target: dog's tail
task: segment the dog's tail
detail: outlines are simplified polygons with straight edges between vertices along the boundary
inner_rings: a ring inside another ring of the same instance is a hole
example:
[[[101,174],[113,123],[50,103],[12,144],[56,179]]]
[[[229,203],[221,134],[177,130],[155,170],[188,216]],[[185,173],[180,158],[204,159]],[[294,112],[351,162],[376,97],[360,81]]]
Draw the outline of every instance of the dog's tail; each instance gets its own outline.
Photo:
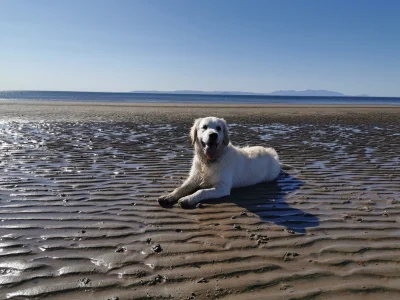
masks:
[[[281,166],[281,170],[286,171],[294,169],[294,167],[290,165],[281,163],[280,166]]]

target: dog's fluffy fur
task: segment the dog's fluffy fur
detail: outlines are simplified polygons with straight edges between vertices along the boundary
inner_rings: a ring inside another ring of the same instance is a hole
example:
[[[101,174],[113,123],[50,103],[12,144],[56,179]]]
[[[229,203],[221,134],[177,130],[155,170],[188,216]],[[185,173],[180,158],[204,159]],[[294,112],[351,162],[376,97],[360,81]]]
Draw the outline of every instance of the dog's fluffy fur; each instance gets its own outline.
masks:
[[[260,146],[239,148],[234,146],[230,143],[228,129],[226,120],[214,117],[204,118],[196,119],[191,129],[190,134],[195,150],[190,174],[183,184],[168,195],[162,196],[158,199],[160,205],[172,205],[177,202],[183,207],[189,207],[194,206],[201,201],[207,199],[218,198],[230,195],[231,188],[242,187],[275,180],[279,175],[281,168],[278,158],[277,152],[272,148],[267,148]]]

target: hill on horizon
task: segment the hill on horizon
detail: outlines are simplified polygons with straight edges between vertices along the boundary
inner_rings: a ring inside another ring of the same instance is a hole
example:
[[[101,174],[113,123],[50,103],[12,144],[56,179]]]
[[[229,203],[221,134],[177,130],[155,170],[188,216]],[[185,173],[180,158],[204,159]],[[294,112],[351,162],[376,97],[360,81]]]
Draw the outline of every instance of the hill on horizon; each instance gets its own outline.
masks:
[[[312,90],[308,89],[303,91],[289,90],[284,90],[276,91],[269,93],[259,93],[236,91],[207,91],[187,90],[165,91],[148,90],[146,91],[133,91],[130,93],[150,93],[171,94],[196,94],[219,95],[262,95],[269,96],[267,95],[274,96],[337,96],[335,97],[343,96],[347,96],[347,95],[337,92],[325,90]],[[368,95],[363,94],[362,97],[368,97]]]

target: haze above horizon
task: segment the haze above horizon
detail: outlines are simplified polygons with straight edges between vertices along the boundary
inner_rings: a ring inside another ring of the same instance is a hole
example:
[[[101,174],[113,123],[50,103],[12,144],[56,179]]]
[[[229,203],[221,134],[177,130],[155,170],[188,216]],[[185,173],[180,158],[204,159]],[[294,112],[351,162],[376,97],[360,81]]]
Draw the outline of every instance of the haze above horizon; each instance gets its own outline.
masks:
[[[153,90],[242,91],[258,93],[268,93],[281,90],[318,90],[339,91],[345,95],[400,96],[400,32],[400,1],[323,1],[313,0],[303,1],[221,0],[217,1],[151,0],[120,0],[52,1],[48,0],[34,1],[1,1],[0,36],[0,90],[43,90],[128,92],[135,90]]]

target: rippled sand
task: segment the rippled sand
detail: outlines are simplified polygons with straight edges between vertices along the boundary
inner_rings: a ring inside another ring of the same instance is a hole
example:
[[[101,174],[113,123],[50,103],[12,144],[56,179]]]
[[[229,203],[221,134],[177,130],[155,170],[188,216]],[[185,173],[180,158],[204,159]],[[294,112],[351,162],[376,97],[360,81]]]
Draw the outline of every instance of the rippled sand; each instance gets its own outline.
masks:
[[[400,132],[399,109],[284,108],[214,108],[134,107],[47,106],[43,105],[1,105],[0,122],[0,299],[179,299],[400,299]],[[217,201],[204,203],[201,208],[186,210],[178,208],[166,209],[158,206],[156,198],[178,186],[189,170],[192,152],[187,131],[194,117],[210,114],[226,117],[230,125],[232,143],[239,145],[267,145],[277,148],[283,162],[295,168],[280,175],[278,182],[234,190],[231,196]]]

